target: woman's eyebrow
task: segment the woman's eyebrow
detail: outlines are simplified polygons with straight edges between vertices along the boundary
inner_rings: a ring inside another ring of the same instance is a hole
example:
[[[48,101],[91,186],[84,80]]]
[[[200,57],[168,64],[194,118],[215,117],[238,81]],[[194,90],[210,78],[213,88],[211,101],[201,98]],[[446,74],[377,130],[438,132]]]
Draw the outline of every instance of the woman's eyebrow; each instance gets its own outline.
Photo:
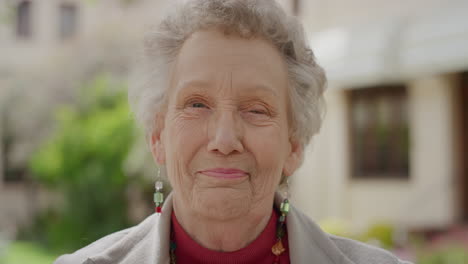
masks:
[[[194,81],[185,81],[177,85],[175,93],[176,95],[176,99],[178,100],[182,98],[188,94],[192,94],[194,93],[200,95],[208,95],[208,88],[211,84],[209,82],[196,80]]]
[[[214,85],[212,82],[203,80],[190,80],[188,81],[184,81],[178,84],[176,88],[177,97],[182,96],[188,93],[187,92],[201,94],[199,95],[207,94],[210,87]],[[271,86],[260,83],[255,83],[253,84],[243,84],[239,85],[239,93],[241,97],[247,97],[252,94],[258,96],[267,96],[280,97],[276,90],[271,87]]]

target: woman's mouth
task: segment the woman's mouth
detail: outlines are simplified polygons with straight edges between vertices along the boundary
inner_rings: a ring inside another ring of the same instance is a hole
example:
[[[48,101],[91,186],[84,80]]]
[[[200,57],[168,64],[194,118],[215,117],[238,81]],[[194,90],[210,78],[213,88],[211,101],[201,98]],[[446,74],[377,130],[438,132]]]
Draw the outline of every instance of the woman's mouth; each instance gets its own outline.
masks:
[[[248,176],[248,173],[242,170],[237,169],[233,168],[212,168],[214,169],[209,169],[200,171],[200,173],[204,174],[205,175],[218,178],[233,179],[240,178]]]

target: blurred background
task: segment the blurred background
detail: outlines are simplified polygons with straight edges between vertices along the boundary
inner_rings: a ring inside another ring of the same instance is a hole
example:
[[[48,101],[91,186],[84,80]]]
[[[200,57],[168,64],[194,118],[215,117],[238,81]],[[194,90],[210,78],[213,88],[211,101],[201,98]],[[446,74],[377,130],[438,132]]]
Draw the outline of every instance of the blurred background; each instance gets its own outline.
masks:
[[[282,6],[302,21],[317,59],[327,72],[329,82],[326,94],[327,114],[322,131],[308,148],[304,165],[291,180],[292,202],[321,224],[326,231],[383,247],[406,259],[422,264],[468,264],[468,0],[418,0],[396,1],[372,0],[280,0]],[[128,109],[126,94],[131,68],[136,61],[144,30],[159,19],[166,8],[170,8],[170,0],[0,0],[0,264],[51,263],[58,255],[75,250],[107,234],[135,224],[152,213],[153,182],[156,170],[141,131],[136,126]]]

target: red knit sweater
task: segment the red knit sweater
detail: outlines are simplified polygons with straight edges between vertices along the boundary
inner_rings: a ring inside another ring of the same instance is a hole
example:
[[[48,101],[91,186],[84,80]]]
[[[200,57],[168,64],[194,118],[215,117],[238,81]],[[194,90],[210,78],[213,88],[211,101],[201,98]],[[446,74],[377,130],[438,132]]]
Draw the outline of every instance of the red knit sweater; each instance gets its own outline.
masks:
[[[220,252],[207,249],[201,246],[188,235],[178,222],[173,211],[172,216],[172,227],[175,242],[177,246],[175,251],[177,264],[215,264],[219,263],[228,264],[252,263],[259,264],[273,264],[275,257],[271,250],[272,246],[276,243],[276,227],[279,215],[274,209],[272,215],[266,227],[258,237],[246,247],[233,252]],[[287,231],[282,241],[286,251],[280,257],[280,264],[290,264]]]

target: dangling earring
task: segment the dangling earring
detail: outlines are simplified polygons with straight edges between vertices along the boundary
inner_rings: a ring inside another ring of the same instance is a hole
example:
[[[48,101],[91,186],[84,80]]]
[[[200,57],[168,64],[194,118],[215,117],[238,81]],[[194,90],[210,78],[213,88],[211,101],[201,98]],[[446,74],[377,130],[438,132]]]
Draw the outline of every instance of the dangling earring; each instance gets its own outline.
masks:
[[[289,176],[286,180],[286,187],[284,193],[284,199],[281,204],[280,207],[281,216],[280,217],[280,222],[284,223],[284,222],[289,211],[289,200],[290,196],[289,187]]]
[[[285,220],[289,211],[289,178],[287,178],[286,181],[286,188],[284,194],[284,199],[281,204],[280,207],[280,212],[281,214],[278,220],[277,228],[276,233],[276,242],[273,246],[272,249],[272,253],[275,255],[274,264],[278,264],[280,260],[280,255],[286,250],[283,245],[282,240],[286,232]]]
[[[160,172],[160,168],[158,167],[157,179],[155,183],[155,191],[154,195],[155,209],[155,213],[156,211],[157,215],[160,215],[162,211],[162,205],[164,201],[164,195],[162,191],[163,189],[163,183],[161,179]]]
[[[286,181],[286,187],[284,191],[284,198],[289,200],[290,198],[290,181],[289,176],[287,176]]]

